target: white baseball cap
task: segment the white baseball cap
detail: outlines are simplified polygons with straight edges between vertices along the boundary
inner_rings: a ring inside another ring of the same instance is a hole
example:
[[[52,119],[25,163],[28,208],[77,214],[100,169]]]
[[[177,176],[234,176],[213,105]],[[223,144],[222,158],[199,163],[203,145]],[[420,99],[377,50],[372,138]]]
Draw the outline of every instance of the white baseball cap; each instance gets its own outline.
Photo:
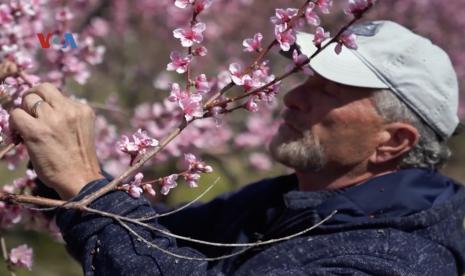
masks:
[[[373,21],[352,26],[350,30],[357,35],[357,42],[358,48],[354,50],[344,47],[339,55],[335,53],[334,46],[330,45],[311,60],[310,65],[313,70],[323,77],[337,83],[352,86],[370,88],[388,88],[402,101],[424,120],[428,125],[444,139],[450,138],[459,124],[458,112],[459,100],[459,92],[457,76],[448,55],[440,48],[427,39],[392,21]],[[312,34],[298,32],[296,43],[302,53],[310,57],[317,49],[314,45]]]

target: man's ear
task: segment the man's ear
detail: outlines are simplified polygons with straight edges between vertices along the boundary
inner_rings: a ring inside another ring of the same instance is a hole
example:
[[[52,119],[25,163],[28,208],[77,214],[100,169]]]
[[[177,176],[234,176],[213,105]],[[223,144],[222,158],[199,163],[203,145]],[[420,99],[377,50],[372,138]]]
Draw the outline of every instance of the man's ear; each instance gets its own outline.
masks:
[[[417,129],[411,125],[406,123],[399,122],[395,122],[384,125],[380,131],[379,136],[379,140],[378,145],[373,153],[370,157],[369,161],[375,164],[384,163],[395,159],[399,157],[412,149],[418,142],[420,135]]]

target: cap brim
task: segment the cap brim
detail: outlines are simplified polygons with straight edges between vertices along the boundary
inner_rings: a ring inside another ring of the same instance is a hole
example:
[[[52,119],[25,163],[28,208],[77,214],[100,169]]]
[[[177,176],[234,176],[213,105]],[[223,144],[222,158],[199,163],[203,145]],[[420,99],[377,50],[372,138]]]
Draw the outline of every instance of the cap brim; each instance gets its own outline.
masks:
[[[311,68],[317,73],[323,77],[334,82],[346,85],[367,88],[390,88],[382,80],[378,78],[374,72],[366,65],[349,49],[343,46],[343,48],[340,54],[335,53],[334,48],[336,44],[334,44],[327,47],[310,61]],[[307,33],[299,32],[297,35],[297,39],[296,43],[302,53],[309,57],[318,50],[317,49],[313,42],[313,35]],[[323,43],[323,45],[329,41],[329,39]]]

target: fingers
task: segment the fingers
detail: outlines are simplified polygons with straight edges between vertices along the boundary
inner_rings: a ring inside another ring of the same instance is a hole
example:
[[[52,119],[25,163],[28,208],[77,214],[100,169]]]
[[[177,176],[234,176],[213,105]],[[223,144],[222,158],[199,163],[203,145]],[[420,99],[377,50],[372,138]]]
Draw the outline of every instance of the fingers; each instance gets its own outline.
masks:
[[[49,83],[43,83],[39,85],[32,88],[26,92],[24,97],[25,97],[29,94],[33,94],[32,93],[36,94],[40,97],[52,107],[58,107],[63,103],[65,102],[67,98],[63,95],[61,93],[55,86]]]
[[[16,130],[22,138],[26,140],[33,137],[39,134],[40,130],[36,120],[29,114],[21,108],[14,108],[10,113],[9,123],[12,130]]]
[[[22,108],[33,117],[39,118],[45,114],[52,114],[52,109],[48,103],[43,100],[39,95],[32,93],[31,93],[24,96],[22,102]]]

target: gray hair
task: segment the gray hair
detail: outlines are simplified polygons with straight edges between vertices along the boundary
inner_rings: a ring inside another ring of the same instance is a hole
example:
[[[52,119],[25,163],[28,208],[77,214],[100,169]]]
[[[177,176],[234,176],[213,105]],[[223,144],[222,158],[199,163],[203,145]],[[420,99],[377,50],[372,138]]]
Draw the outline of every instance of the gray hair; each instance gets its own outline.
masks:
[[[410,124],[418,130],[420,137],[418,143],[407,153],[403,157],[400,161],[399,168],[431,168],[438,169],[444,166],[451,156],[451,152],[447,145],[447,141],[442,140],[427,124],[392,92],[389,90],[379,90],[374,93],[372,99],[376,109],[386,122],[404,122]]]

